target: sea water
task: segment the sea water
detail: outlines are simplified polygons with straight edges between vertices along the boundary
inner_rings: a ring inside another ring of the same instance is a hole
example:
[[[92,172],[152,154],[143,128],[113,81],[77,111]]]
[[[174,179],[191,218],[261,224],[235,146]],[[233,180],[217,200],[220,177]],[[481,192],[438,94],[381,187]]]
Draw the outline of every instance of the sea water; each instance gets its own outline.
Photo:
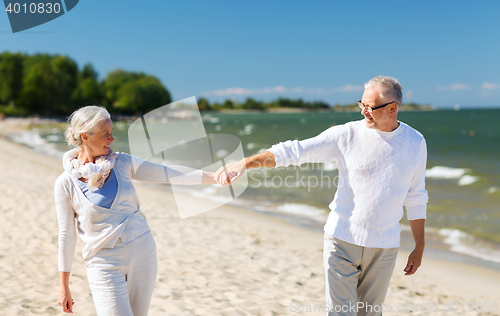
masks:
[[[427,231],[454,251],[500,264],[500,129],[496,122],[500,109],[476,110],[448,110],[401,112],[397,118],[421,132],[426,139],[428,151],[426,178],[426,187],[429,193],[428,216],[426,221]],[[300,167],[251,169],[248,173],[248,186],[244,193],[232,203],[237,205],[293,219],[295,223],[318,229],[323,225],[329,212],[328,205],[333,198],[339,178],[335,162],[329,161],[319,164],[307,164]],[[315,136],[331,126],[364,118],[357,112],[331,112],[267,113],[211,113],[202,115],[207,134],[232,134],[240,138],[246,156],[258,153],[281,141],[307,138]],[[24,132],[12,136],[15,141],[27,143],[37,150],[60,156],[67,148],[63,143],[63,130],[52,127]],[[116,151],[129,152],[127,130],[131,121],[114,122],[114,142],[111,147]],[[192,194],[216,200],[221,191],[220,186],[203,186],[192,190]],[[403,219],[403,233],[408,230],[407,221]]]

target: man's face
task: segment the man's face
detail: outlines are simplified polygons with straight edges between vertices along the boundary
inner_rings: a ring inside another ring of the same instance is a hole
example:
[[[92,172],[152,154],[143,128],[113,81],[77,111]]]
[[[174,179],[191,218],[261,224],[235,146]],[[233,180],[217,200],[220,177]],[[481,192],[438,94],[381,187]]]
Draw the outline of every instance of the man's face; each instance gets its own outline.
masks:
[[[389,112],[391,105],[374,110],[370,113],[364,107],[361,111],[361,113],[365,118],[365,122],[368,128],[372,128],[377,129],[383,131],[391,131],[390,127],[392,124],[392,119]],[[361,101],[363,104],[374,108],[394,100],[387,100],[380,98],[379,88],[375,87],[370,87],[372,88],[365,89]]]

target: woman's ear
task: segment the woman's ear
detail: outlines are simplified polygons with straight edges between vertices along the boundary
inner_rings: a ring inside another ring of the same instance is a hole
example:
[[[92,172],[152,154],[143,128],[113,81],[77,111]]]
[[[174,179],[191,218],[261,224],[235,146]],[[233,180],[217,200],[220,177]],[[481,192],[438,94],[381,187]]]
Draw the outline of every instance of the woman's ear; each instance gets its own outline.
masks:
[[[86,132],[82,132],[84,133],[81,133],[81,137],[82,141],[88,141],[88,134]]]

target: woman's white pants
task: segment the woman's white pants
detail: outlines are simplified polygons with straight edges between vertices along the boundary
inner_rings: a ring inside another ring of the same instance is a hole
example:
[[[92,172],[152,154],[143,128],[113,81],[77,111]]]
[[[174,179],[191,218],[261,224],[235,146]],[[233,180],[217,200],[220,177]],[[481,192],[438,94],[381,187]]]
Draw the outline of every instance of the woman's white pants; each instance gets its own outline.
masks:
[[[101,249],[95,256],[86,261],[88,279],[97,313],[100,316],[144,316],[148,314],[149,307],[156,281],[157,271],[157,265],[156,246],[152,234],[148,232],[128,245],[124,245],[120,238],[114,248]]]

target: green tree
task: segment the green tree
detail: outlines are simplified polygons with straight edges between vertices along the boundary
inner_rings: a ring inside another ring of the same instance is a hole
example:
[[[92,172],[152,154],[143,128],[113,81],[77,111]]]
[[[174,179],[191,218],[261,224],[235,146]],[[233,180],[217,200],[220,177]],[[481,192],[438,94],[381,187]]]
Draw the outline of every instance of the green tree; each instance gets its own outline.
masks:
[[[243,109],[253,109],[260,110],[264,109],[264,107],[263,103],[255,100],[256,99],[251,98],[247,98],[243,104],[242,105]]]
[[[229,110],[237,108],[237,104],[235,101],[227,99],[222,104],[217,102],[212,103],[211,108],[211,110],[217,111],[224,110]]]
[[[234,109],[235,107],[235,102],[232,102],[234,101],[227,99],[229,100],[227,100],[222,104],[222,108],[225,109]]]
[[[99,79],[98,78],[98,74],[97,72],[92,65],[93,64],[87,63],[89,64],[84,65],[80,74],[81,78],[84,79],[91,78],[95,80]]]
[[[309,107],[313,109],[329,109],[330,107],[328,103],[321,101],[313,101],[310,105]]]
[[[34,55],[32,60],[28,61],[23,81],[23,85],[22,94],[20,98],[20,103],[33,113],[48,115],[71,113],[76,108],[71,99],[72,94],[76,87],[78,76],[78,68],[75,62],[67,56]]]
[[[218,111],[222,109],[223,109],[223,108],[222,104],[218,103],[219,102],[215,102],[211,104],[211,110]]]
[[[50,106],[52,102],[51,96],[56,92],[54,87],[51,83],[53,80],[52,72],[49,55],[36,55],[32,57],[29,57],[26,62],[25,73],[23,77],[23,86],[19,103],[31,113],[43,114],[45,112],[50,112]]]
[[[199,98],[197,102],[199,107],[200,111],[207,111],[211,110],[211,107],[209,101],[205,98],[201,97],[203,98]]]
[[[0,54],[0,103],[7,103],[14,105],[20,96],[22,90],[23,70],[23,66],[24,56],[18,53],[3,52],[5,53]]]
[[[119,90],[128,82],[136,80],[145,76],[145,74],[125,71],[121,69],[117,69],[108,73],[106,77],[103,81],[103,87],[104,101],[105,105],[110,106],[114,106],[118,99],[117,95]]]
[[[75,103],[79,105],[92,104],[100,104],[103,98],[102,89],[97,79],[98,75],[97,73],[91,64],[86,64],[83,68],[79,75],[78,85],[72,94],[72,98]]]
[[[276,101],[280,107],[299,108],[303,108],[308,106],[302,101],[304,100],[301,99],[296,99],[296,100],[284,98],[280,98]]]
[[[54,73],[54,84],[57,88],[57,92],[55,95],[54,109],[56,113],[71,113],[77,107],[72,101],[72,95],[78,84],[78,76],[79,74],[78,67],[75,61],[65,56],[56,55],[51,62],[52,69]]]
[[[119,88],[116,94],[117,99],[113,107],[126,114],[132,114],[145,113],[171,102],[171,96],[167,90],[158,79],[152,76],[146,76],[129,81]]]
[[[278,99],[267,103],[263,106],[266,108],[305,108],[307,107],[307,103],[306,103],[301,99],[296,99],[296,100],[285,98],[278,98]]]

